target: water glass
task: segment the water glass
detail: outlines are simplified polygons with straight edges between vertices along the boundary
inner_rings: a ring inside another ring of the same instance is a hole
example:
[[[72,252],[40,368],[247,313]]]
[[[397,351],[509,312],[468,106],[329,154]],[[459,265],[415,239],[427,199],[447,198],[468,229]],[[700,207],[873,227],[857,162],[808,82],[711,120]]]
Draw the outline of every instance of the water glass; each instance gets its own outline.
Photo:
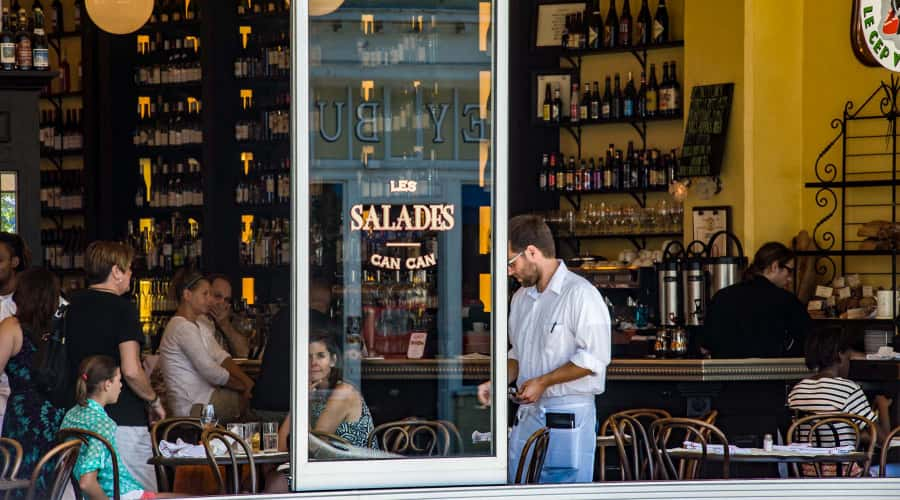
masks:
[[[244,424],[245,432],[245,438],[250,445],[253,453],[259,453],[261,450],[260,424],[256,422]]]
[[[215,409],[213,404],[207,404],[202,410],[200,420],[203,427],[206,428],[214,427],[217,423],[217,418],[215,413]]]
[[[272,452],[277,452],[278,444],[278,425],[274,422],[265,422],[262,424],[263,434],[263,451],[267,453]]]

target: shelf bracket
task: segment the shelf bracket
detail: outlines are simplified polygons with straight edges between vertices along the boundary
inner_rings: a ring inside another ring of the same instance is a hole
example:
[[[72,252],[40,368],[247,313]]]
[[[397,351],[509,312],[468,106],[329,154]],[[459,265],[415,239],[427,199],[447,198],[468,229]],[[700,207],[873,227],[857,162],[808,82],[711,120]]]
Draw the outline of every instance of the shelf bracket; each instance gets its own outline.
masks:
[[[568,132],[573,138],[576,143],[577,147],[578,158],[580,159],[582,155],[581,146],[581,142],[582,130],[580,125],[576,125],[572,126],[570,125],[563,125],[562,128]]]
[[[640,238],[633,236],[627,238],[632,244],[636,250],[643,250],[646,246],[646,238]]]
[[[641,50],[635,49],[631,51],[632,55],[636,58],[640,65],[643,70],[646,71],[647,51],[645,47]]]
[[[563,196],[564,196],[568,202],[572,205],[574,210],[579,213],[581,206],[581,194],[576,195],[572,195],[566,192]]]
[[[631,126],[635,129],[639,136],[640,136],[641,140],[642,149],[646,149],[646,132],[647,128],[646,121],[642,120],[638,121],[630,121]]]
[[[640,192],[634,191],[630,191],[629,193],[635,200],[641,208],[646,208],[647,198],[647,191],[641,191]]]

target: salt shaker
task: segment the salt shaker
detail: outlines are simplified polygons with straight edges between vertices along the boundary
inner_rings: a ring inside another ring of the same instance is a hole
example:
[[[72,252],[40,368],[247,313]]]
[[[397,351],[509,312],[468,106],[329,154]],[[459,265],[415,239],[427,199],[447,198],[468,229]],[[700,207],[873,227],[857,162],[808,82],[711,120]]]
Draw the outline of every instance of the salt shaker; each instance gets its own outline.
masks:
[[[763,449],[766,451],[772,451],[773,449],[773,437],[770,433],[766,433],[763,438]]]

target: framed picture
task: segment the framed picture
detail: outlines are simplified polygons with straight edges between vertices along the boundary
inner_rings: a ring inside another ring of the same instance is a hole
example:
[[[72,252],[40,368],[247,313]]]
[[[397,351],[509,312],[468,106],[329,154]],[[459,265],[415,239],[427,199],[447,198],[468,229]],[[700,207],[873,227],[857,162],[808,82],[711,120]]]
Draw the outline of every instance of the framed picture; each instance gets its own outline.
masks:
[[[707,243],[712,235],[720,231],[731,231],[731,206],[708,206],[706,207],[693,207],[692,214],[693,239]],[[709,252],[710,256],[724,256],[728,254],[727,239],[723,237],[717,238]]]
[[[552,1],[548,2],[539,2],[536,6],[534,30],[534,48],[560,48],[562,36],[565,25],[566,16],[582,12],[586,9],[586,2],[573,2]]]
[[[532,87],[533,105],[532,120],[533,124],[540,124],[544,123],[543,116],[543,105],[545,98],[547,87],[549,84],[551,100],[553,96],[556,88],[560,89],[561,111],[561,121],[568,121],[567,118],[569,111],[571,87],[574,75],[571,70],[553,70],[549,71],[537,71],[532,73]]]

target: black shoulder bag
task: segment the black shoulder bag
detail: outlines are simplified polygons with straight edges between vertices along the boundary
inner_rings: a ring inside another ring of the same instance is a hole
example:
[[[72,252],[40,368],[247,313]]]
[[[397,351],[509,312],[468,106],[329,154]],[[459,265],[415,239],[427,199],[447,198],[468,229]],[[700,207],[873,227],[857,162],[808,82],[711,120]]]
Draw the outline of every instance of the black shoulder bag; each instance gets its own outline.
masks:
[[[46,395],[50,402],[59,408],[67,409],[74,400],[74,387],[70,381],[68,359],[66,343],[66,319],[67,305],[60,305],[53,317],[51,331],[41,336],[41,342],[36,347],[38,351],[33,364],[33,380],[37,388]]]

